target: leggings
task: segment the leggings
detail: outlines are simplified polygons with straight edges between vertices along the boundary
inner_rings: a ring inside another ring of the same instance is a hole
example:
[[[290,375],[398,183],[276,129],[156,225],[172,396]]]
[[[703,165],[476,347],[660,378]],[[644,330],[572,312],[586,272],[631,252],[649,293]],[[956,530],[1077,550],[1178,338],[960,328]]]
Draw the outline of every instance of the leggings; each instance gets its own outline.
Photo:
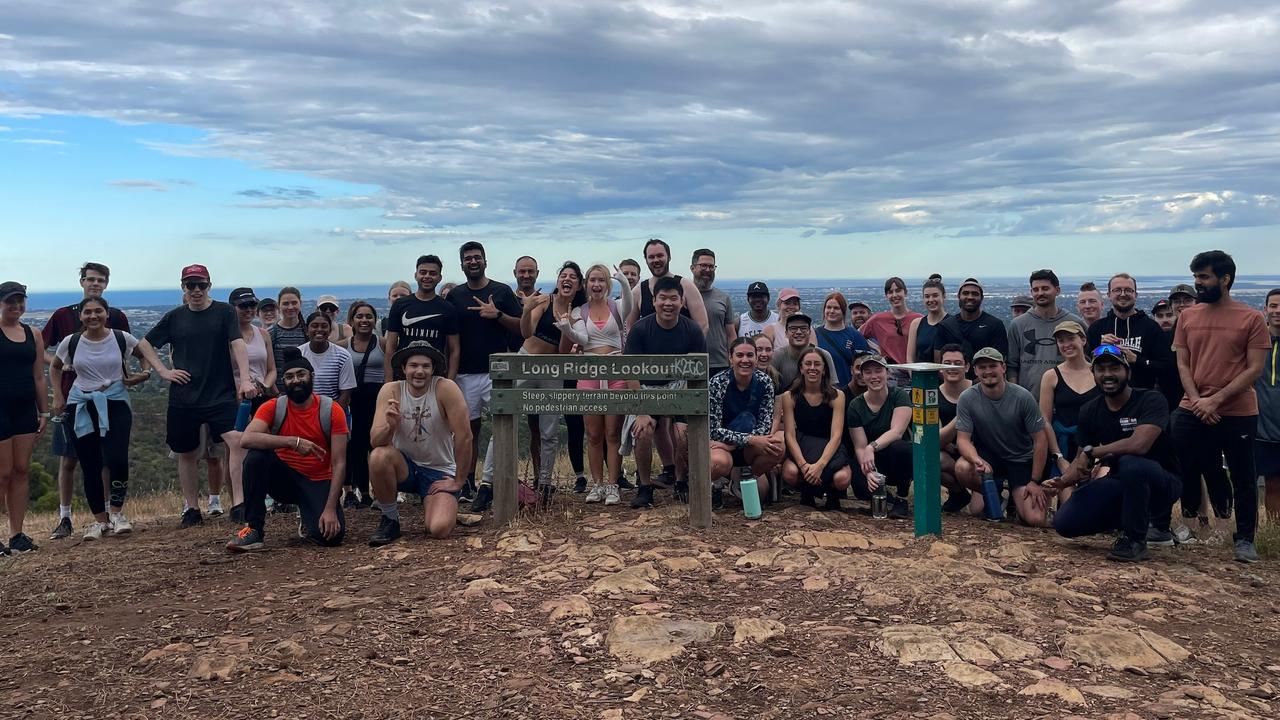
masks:
[[[564,415],[567,432],[568,454],[572,468],[576,475],[584,475],[585,422],[583,417],[579,415]],[[576,389],[578,380],[565,380],[564,387],[568,389]]]
[[[350,405],[351,409],[352,425],[347,448],[347,473],[346,484],[359,490],[362,497],[369,497],[369,454],[371,450],[370,437],[375,411],[377,395],[382,385],[375,383],[368,383],[354,388]]]
[[[899,439],[882,448],[875,453],[876,469],[886,477],[886,484],[896,489],[897,497],[906,500],[913,478],[913,446],[911,442]],[[870,500],[872,496],[868,481],[855,457],[850,463],[854,470],[854,480],[852,484],[855,497],[864,500]]]
[[[132,420],[132,413],[129,404],[124,401],[111,400],[107,403],[110,428],[105,437],[98,434],[99,418],[96,406],[90,402],[88,409],[94,428],[93,432],[73,440],[81,468],[85,496],[90,509],[95,515],[106,512],[106,502],[103,491],[102,476],[104,467],[108,470],[110,481],[110,505],[114,508],[121,508],[127,495],[129,468],[129,449]],[[75,403],[68,407],[67,418],[73,418],[77,408]]]

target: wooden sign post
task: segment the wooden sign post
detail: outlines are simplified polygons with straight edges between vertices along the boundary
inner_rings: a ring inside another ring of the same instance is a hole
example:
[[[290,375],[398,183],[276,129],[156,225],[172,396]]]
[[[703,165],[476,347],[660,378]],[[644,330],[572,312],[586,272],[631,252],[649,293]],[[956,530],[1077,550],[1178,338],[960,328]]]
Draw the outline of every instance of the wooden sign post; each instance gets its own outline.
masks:
[[[490,375],[493,381],[492,395],[494,471],[494,513],[499,524],[510,522],[517,512],[517,481],[516,414],[616,415],[683,415],[688,421],[689,463],[689,509],[692,526],[705,529],[711,525],[711,501],[707,377],[709,364],[706,354],[676,355],[580,355],[503,353],[490,355]],[[636,390],[581,390],[569,388],[522,388],[522,381],[535,380],[589,380],[686,381],[687,389],[643,388]]]
[[[939,418],[939,395],[940,371],[946,366],[934,363],[912,363],[893,366],[911,372],[914,504],[915,536],[932,535],[941,536],[941,508]]]

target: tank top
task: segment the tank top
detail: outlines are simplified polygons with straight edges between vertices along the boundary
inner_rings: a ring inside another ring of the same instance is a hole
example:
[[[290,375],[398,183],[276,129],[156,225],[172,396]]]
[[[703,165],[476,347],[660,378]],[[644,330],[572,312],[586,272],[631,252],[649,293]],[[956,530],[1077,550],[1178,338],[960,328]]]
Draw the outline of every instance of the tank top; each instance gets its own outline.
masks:
[[[282,368],[284,364],[284,350],[289,347],[299,347],[307,342],[305,323],[300,319],[297,325],[291,328],[286,328],[278,323],[271,325],[270,334],[277,368]],[[277,388],[282,392],[284,391],[283,372],[278,372],[276,383]]]
[[[917,328],[917,332],[915,354],[917,362],[933,362],[933,354],[938,325],[933,325],[929,324],[927,315],[922,317]]]
[[[830,403],[822,402],[817,406],[811,406],[803,394],[792,396],[794,400],[793,411],[797,432],[805,436],[823,438],[830,438],[833,409]]]
[[[267,355],[266,344],[263,334],[264,330],[254,327],[251,340],[246,343],[246,352],[248,361],[250,377],[253,381],[262,382],[265,378],[267,370]],[[238,383],[240,378],[239,368],[233,363],[233,371]]]
[[[957,410],[957,403],[950,401],[940,389],[938,393],[939,409],[939,426],[944,427],[956,418]]]
[[[556,327],[554,320],[554,299],[552,299],[544,310],[535,326],[533,336],[557,348],[559,347],[562,333],[558,327]]]
[[[650,280],[641,281],[641,299],[638,319],[654,314],[655,311],[650,284]],[[686,303],[679,313],[691,319],[692,318]],[[676,280],[682,282],[682,276],[676,275],[672,275]]]
[[[1066,381],[1059,368],[1055,366],[1052,371],[1057,375],[1057,385],[1054,391],[1053,404],[1054,420],[1065,427],[1073,427],[1077,425],[1081,408],[1085,403],[1099,395],[1099,390],[1096,386],[1084,393],[1077,392]]]
[[[380,385],[385,382],[384,361],[384,354],[379,336],[373,335],[369,346],[366,348],[367,352],[357,351],[354,346],[354,336],[352,340],[350,350],[354,363],[353,367],[358,386],[375,384]]]
[[[623,344],[623,338],[616,308],[611,299],[608,303],[609,315],[603,323],[591,319],[588,305],[583,305],[570,312],[575,332],[570,335],[580,334],[584,336],[586,340],[583,350],[592,350],[603,348],[621,351]],[[576,332],[579,325],[584,329],[585,333]]]
[[[25,339],[20,342],[11,341],[4,333],[0,331],[0,398],[16,399],[35,398],[36,388],[32,368],[36,359],[36,345],[31,328],[25,324],[20,324],[24,332]]]
[[[438,471],[450,477],[456,476],[456,465],[453,448],[453,435],[439,406],[436,391],[440,377],[432,377],[426,393],[422,397],[414,398],[409,391],[408,382],[399,381],[400,423],[393,437],[393,445],[417,465],[429,469]]]
[[[739,315],[739,336],[750,338],[763,333],[766,327],[778,323],[780,319],[776,312],[771,311],[765,321],[757,321],[751,318],[750,312],[745,312]]]

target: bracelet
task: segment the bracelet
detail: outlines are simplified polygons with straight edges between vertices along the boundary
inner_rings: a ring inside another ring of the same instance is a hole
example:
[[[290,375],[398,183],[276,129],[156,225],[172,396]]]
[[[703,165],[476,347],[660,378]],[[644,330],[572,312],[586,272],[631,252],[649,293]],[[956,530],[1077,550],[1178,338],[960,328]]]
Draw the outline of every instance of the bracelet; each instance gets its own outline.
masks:
[[[295,451],[298,451],[300,447],[300,440],[301,440],[300,436],[295,436]]]

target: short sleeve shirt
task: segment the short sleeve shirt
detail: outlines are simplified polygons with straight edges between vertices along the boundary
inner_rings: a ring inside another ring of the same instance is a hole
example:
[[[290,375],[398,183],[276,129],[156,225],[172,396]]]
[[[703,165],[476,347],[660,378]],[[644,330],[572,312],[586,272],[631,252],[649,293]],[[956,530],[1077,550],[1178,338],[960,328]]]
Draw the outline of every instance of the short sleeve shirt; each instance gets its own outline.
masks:
[[[1017,462],[1030,462],[1034,454],[1034,435],[1042,431],[1045,423],[1037,403],[1029,391],[1017,384],[1006,384],[1004,393],[997,399],[992,399],[983,393],[980,386],[975,385],[962,393],[957,404],[956,431],[969,433],[981,452],[994,452],[1001,460]]]
[[[904,388],[890,388],[884,404],[877,410],[873,411],[870,407],[865,393],[855,398],[850,402],[846,411],[846,425],[850,428],[863,427],[868,443],[882,436],[891,429],[893,413],[898,408],[911,406],[910,393]],[[910,430],[909,424],[902,437],[908,437]]]
[[[1134,389],[1130,398],[1120,410],[1112,412],[1103,396],[1087,402],[1081,409],[1076,436],[1078,446],[1109,444],[1130,437],[1138,426],[1147,425],[1158,427],[1162,432],[1145,456],[1161,465],[1167,471],[1176,472],[1175,458],[1169,437],[1169,414],[1167,404],[1162,395],[1155,391]]]
[[[397,347],[386,349],[392,353],[417,340],[425,340],[448,358],[447,339],[449,335],[457,335],[459,331],[456,307],[445,299],[437,296],[425,301],[418,298],[414,295],[408,295],[397,300],[390,309],[387,329],[388,333],[395,332],[398,336]]]
[[[125,344],[123,358],[114,332],[109,331],[103,340],[94,341],[82,335],[77,345],[75,359],[74,386],[85,392],[93,392],[104,388],[114,382],[124,380],[124,364],[139,342],[134,336],[126,332],[122,333]],[[64,367],[68,362],[71,339],[69,335],[58,344],[55,355],[63,362]]]
[[[354,389],[357,385],[354,370],[354,364],[352,356],[346,348],[330,343],[324,352],[316,353],[311,348],[310,343],[306,343],[299,347],[303,357],[311,363],[314,369],[314,393],[336,399],[342,391]]]
[[[677,322],[671,329],[663,328],[657,321],[657,315],[649,315],[637,321],[628,335],[624,351],[627,355],[644,354],[674,354],[705,353],[707,348],[705,335],[698,325],[684,316],[677,316]],[[664,384],[661,380],[643,383],[647,386],[660,386]]]
[[[186,384],[171,384],[169,390],[169,403],[170,407],[207,408],[235,402],[236,394],[229,344],[242,337],[235,311],[226,303],[215,301],[202,311],[194,311],[184,305],[167,312],[144,338],[156,349],[170,345],[173,368],[187,371],[191,377]]]
[[[489,354],[507,352],[510,341],[510,332],[496,319],[484,319],[475,308],[480,302],[492,302],[505,316],[518,318],[522,311],[522,306],[509,286],[490,280],[484,288],[473,290],[464,283],[452,289],[446,299],[456,309],[460,351],[458,372],[462,374],[487,374],[489,370]]]
[[[1258,310],[1238,301],[1227,299],[1215,304],[1199,304],[1187,309],[1178,317],[1173,345],[1178,353],[1188,352],[1193,382],[1201,396],[1221,390],[1235,378],[1246,371],[1248,351],[1271,350],[1269,333],[1262,315]],[[1217,412],[1223,416],[1246,416],[1259,414],[1255,389],[1251,386],[1223,404]],[[1181,407],[1190,410],[1190,398],[1182,398]]]
[[[894,362],[899,363],[906,362],[908,358],[908,342],[910,325],[915,319],[923,317],[919,312],[909,312],[900,320],[896,318],[888,311],[877,313],[868,318],[859,330],[866,339],[875,341],[884,355]]]
[[[81,330],[80,315],[80,303],[57,309],[49,319],[41,332],[45,348],[57,348],[65,338]],[[107,328],[130,333],[130,326],[126,315],[120,310],[113,307],[108,312]],[[62,389],[65,395],[69,391],[75,379],[75,372],[65,370],[62,376]]]
[[[722,290],[714,287],[701,292],[708,319],[707,342],[708,362],[711,367],[728,367],[728,340],[725,329],[727,325],[733,324],[736,319],[730,296]]]
[[[326,451],[323,456],[299,454],[292,447],[275,449],[275,453],[287,466],[313,481],[328,481],[332,479],[330,456],[331,446],[330,439],[325,436],[319,420],[320,401],[314,395],[308,408],[299,408],[295,405],[290,405],[277,435],[284,437],[299,437],[314,443]],[[331,435],[349,435],[345,411],[337,403],[333,403],[330,416]],[[290,402],[285,396],[267,400],[255,413],[255,419],[266,423],[269,431],[275,419],[276,402]]]

